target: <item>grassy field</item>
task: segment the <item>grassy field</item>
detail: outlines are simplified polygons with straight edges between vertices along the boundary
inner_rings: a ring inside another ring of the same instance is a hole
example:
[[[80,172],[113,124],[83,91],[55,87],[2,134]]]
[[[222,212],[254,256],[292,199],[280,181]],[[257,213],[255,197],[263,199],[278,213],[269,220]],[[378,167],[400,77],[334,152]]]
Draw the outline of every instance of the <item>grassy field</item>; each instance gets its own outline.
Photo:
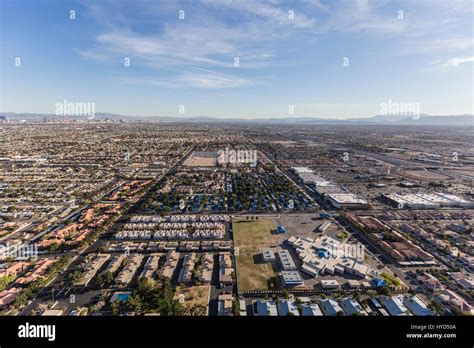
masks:
[[[276,228],[270,220],[261,220],[257,221],[238,221],[233,223],[234,239],[234,245],[239,248],[239,256],[236,257],[237,267],[237,274],[239,287],[239,291],[258,290],[265,290],[274,288],[276,274],[270,263],[256,263],[255,259],[260,253],[261,249],[269,247],[277,242],[277,238],[270,233]]]
[[[400,286],[400,281],[394,277],[388,274],[389,273],[382,272],[381,274],[381,278],[385,281],[387,285],[396,286]]]

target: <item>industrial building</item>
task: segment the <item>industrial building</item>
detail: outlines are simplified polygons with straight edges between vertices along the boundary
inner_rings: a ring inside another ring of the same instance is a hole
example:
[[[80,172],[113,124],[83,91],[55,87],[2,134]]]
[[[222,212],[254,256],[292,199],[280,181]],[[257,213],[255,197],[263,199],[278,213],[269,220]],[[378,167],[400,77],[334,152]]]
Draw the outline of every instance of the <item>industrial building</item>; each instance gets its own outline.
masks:
[[[333,206],[338,209],[344,208],[353,209],[367,209],[371,207],[369,203],[365,200],[351,193],[331,193],[327,195],[328,202]]]
[[[292,167],[293,170],[304,184],[314,186],[314,191],[319,195],[326,198],[331,205],[338,209],[344,208],[349,209],[369,209],[371,206],[367,201],[349,192],[347,192],[338,186],[326,179],[318,175],[312,170],[306,167]]]
[[[315,172],[311,169],[306,167],[292,167],[291,169],[296,173],[301,181],[305,184],[309,184],[317,186],[325,186],[330,184],[330,182],[322,177],[314,173]]]
[[[419,209],[436,209],[440,207],[455,207],[470,208],[474,207],[474,202],[455,195],[444,193],[411,193],[402,195],[393,193],[383,195],[382,198],[388,203],[400,209],[406,208]]]

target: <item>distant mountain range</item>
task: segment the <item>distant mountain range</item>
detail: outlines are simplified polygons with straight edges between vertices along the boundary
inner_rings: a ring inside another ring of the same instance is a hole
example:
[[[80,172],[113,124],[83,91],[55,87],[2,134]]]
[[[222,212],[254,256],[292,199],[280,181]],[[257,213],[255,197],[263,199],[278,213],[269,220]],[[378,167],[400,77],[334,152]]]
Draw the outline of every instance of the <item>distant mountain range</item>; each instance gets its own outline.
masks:
[[[153,116],[129,116],[106,113],[96,113],[95,120],[104,120],[108,119],[116,121],[122,120],[130,122],[137,121],[146,122],[187,123],[191,122],[206,123],[230,123],[265,124],[298,125],[390,125],[458,126],[474,126],[474,115],[465,114],[463,115],[447,115],[435,116],[426,114],[422,114],[418,116],[396,115],[378,115],[366,118],[357,118],[337,119],[305,117],[265,118],[248,119],[240,118],[217,118],[205,116],[185,117]],[[68,119],[86,120],[88,116],[57,116],[53,114],[11,113],[0,113],[0,116],[7,116],[10,120],[15,121],[24,120],[32,122],[43,122],[45,118],[49,121],[55,121],[67,118]]]

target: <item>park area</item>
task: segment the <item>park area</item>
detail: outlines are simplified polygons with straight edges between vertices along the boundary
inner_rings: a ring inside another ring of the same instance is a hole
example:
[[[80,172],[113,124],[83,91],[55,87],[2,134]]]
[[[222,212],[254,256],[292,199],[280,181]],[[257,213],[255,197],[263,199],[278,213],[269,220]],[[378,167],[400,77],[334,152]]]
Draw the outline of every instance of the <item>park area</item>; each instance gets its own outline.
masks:
[[[270,220],[243,220],[234,222],[233,221],[234,247],[239,249],[236,259],[237,275],[240,292],[255,290],[262,290],[275,289],[277,282],[277,273],[273,268],[271,263],[262,263],[260,256],[261,250],[269,247],[277,243],[277,238],[272,234],[276,228]]]

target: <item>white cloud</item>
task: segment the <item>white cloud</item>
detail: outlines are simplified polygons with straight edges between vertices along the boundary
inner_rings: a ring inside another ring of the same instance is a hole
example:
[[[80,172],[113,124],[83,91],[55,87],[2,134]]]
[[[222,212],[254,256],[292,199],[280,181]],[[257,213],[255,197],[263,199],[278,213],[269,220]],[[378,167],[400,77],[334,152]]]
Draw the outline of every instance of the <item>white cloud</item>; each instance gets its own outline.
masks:
[[[178,85],[169,80],[155,78],[145,77],[120,77],[116,79],[118,80],[129,84],[140,86],[161,87],[171,88],[175,88],[179,86]]]
[[[257,84],[257,82],[253,80],[241,78],[234,75],[221,73],[205,69],[198,69],[195,71],[185,71],[176,77],[157,78],[143,77],[120,77],[119,80],[128,83],[138,85],[173,88],[191,87],[198,88],[214,89],[246,87]]]
[[[168,72],[178,68],[192,73],[175,72],[174,81],[190,86],[216,88],[245,85],[246,80],[237,76],[222,74],[196,73],[196,68],[228,71],[233,65],[235,56],[240,59],[240,69],[260,69],[277,66],[294,64],[297,60],[282,62],[280,53],[295,42],[303,42],[335,32],[348,32],[355,35],[371,34],[394,41],[394,54],[423,53],[428,51],[443,50],[452,56],[464,54],[458,50],[473,48],[473,37],[455,37],[457,33],[451,30],[458,25],[458,17],[451,12],[448,16],[432,18],[401,1],[399,7],[404,9],[404,20],[398,19],[398,10],[383,0],[345,0],[337,1],[309,0],[293,3],[282,0],[202,0],[198,6],[189,6],[189,2],[133,2],[133,12],[128,15],[126,5],[110,2],[107,7],[96,4],[90,7],[96,19],[105,18],[104,32],[97,35],[95,46],[80,53],[87,59],[101,60],[105,57],[130,57],[132,61],[158,70],[167,69]],[[176,20],[179,8],[186,8],[186,20]],[[289,19],[288,10],[295,10],[295,19]],[[141,30],[144,23],[152,26],[153,30]],[[457,7],[463,7],[461,2],[457,2]]]
[[[432,41],[427,43],[421,47],[421,50],[427,52],[425,51],[448,50],[452,49],[459,50],[464,50],[469,49],[474,47],[474,38],[470,37],[461,37],[459,38],[452,38],[436,39]]]
[[[193,72],[184,72],[179,79],[183,84],[194,87],[205,88],[231,88],[248,86],[254,83],[249,80],[237,77],[232,75],[219,73],[211,71],[204,71],[199,73]]]
[[[108,60],[108,56],[102,52],[101,52],[94,50],[81,50],[83,51],[79,51],[80,56],[86,59],[98,61],[106,61]]]
[[[453,68],[465,63],[474,62],[474,56],[468,56],[466,57],[462,57],[460,58],[456,57],[452,58],[445,62],[437,65],[437,66],[442,68],[449,67],[453,67]]]
[[[107,56],[111,53],[125,57],[137,58],[149,66],[160,68],[168,66],[181,66],[211,68],[231,68],[235,56],[241,60],[241,69],[287,65],[278,60],[278,50],[284,47],[285,40],[301,40],[300,36],[293,35],[299,32],[310,38],[314,33],[333,31],[357,31],[398,32],[404,27],[394,20],[376,16],[373,12],[377,6],[372,1],[362,0],[341,3],[334,11],[330,6],[331,2],[324,3],[320,0],[313,0],[292,4],[284,1],[232,0],[202,0],[199,8],[187,9],[185,21],[176,20],[179,3],[158,5],[140,1],[134,2],[134,9],[144,23],[156,22],[159,29],[145,34],[134,27],[134,18],[132,14],[128,17],[123,14],[125,7],[111,2],[107,8],[97,4],[89,5],[90,10],[97,19],[107,18],[105,27],[107,31],[96,36],[96,46],[83,52],[83,57],[97,60],[100,56]],[[216,11],[235,14],[235,18],[239,18],[239,22],[226,21],[226,16],[218,16]],[[321,23],[314,18],[322,12],[327,18],[325,23]],[[289,10],[295,10],[295,18],[289,19]]]
[[[320,0],[308,0],[307,2],[310,4],[323,12],[330,13],[332,12],[330,6],[325,4]]]
[[[236,11],[249,13],[265,19],[269,22],[278,25],[283,25],[300,29],[313,27],[316,19],[307,17],[304,12],[292,8],[291,3],[285,3],[287,8],[283,9],[278,2],[274,3],[254,0],[250,1],[221,0],[216,2],[205,0],[204,2],[208,4],[213,4],[226,7]],[[290,9],[294,11],[294,18],[290,18],[289,13]]]
[[[271,28],[261,28],[255,24],[244,25],[236,28],[228,27],[222,24],[208,21],[198,25],[194,25],[186,23],[176,25],[167,25],[161,35],[145,35],[127,30],[117,30],[98,35],[97,42],[102,48],[124,56],[135,56],[154,66],[166,66],[179,65],[225,67],[232,67],[234,58],[238,57],[242,63],[241,68],[248,68],[269,66],[275,64],[272,60],[274,56],[273,50],[264,48],[261,44],[272,36]]]
[[[407,21],[399,20],[397,11],[392,11],[388,12],[381,10],[387,2],[380,0],[376,1],[372,0],[343,0],[345,1],[334,2],[334,7],[332,10],[332,15],[320,26],[319,31],[327,33],[336,31],[347,32],[362,32],[380,34],[396,34],[404,32],[407,28]]]

